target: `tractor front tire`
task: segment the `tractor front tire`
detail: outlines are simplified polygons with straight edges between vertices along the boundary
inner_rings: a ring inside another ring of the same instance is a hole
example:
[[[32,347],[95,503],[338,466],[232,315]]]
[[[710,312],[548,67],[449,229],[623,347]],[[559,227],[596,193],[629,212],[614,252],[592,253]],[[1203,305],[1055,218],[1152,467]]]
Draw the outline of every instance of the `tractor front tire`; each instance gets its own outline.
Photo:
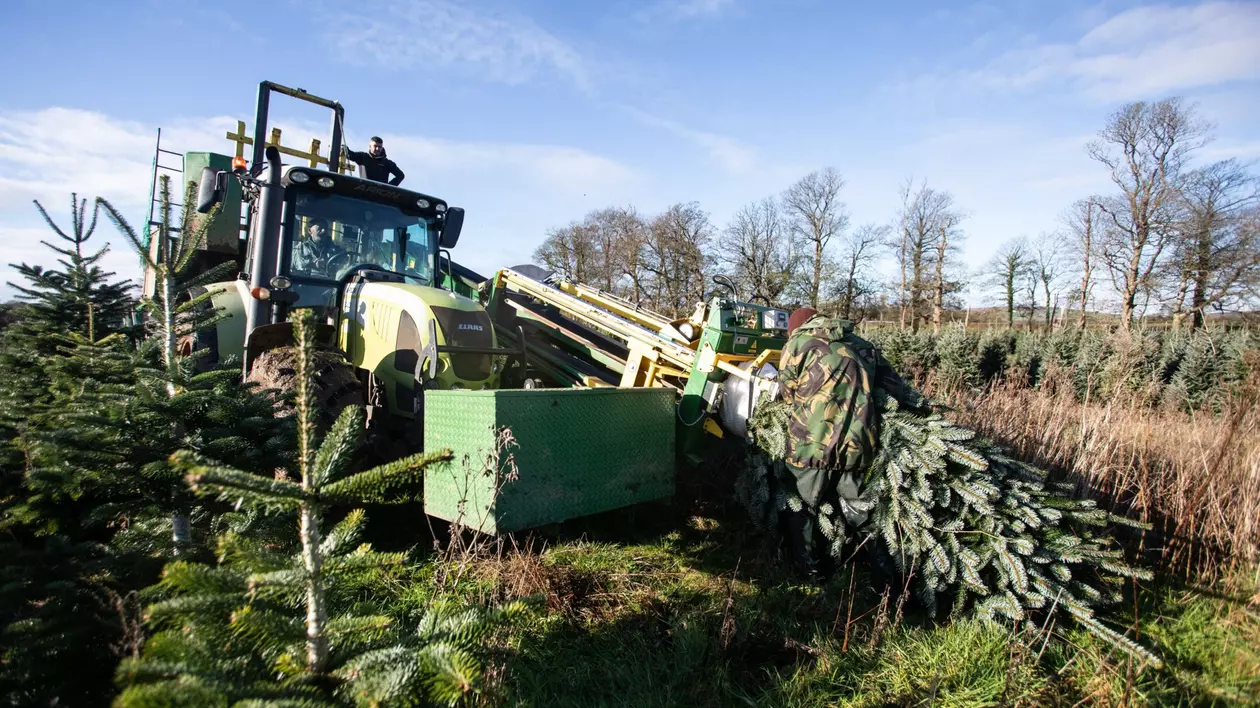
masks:
[[[347,406],[364,406],[364,394],[362,385],[351,366],[338,351],[322,349],[315,352],[314,359],[315,403],[317,422],[325,431]],[[296,370],[297,353],[294,347],[286,346],[272,349],[260,354],[251,366],[247,380],[268,391],[275,402],[278,416],[290,416],[295,410],[294,396],[297,381]]]

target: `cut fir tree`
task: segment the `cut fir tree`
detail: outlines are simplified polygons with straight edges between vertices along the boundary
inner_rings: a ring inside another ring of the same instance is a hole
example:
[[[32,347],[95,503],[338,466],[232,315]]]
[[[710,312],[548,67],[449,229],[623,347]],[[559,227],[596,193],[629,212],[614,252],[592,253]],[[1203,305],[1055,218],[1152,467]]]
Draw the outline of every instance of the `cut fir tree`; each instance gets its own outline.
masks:
[[[930,612],[947,600],[954,616],[970,613],[985,620],[1030,623],[1036,613],[1066,614],[1091,633],[1115,647],[1156,665],[1160,663],[1148,650],[1098,620],[1096,608],[1118,602],[1126,579],[1149,579],[1149,573],[1129,566],[1106,532],[1108,524],[1141,525],[1098,509],[1092,500],[1076,498],[1070,485],[1050,484],[1044,471],[1008,456],[999,446],[978,437],[973,431],[949,422],[913,390],[890,392],[877,388],[873,393],[882,413],[879,454],[866,476],[861,497],[870,510],[869,521],[857,530],[848,527],[833,494],[812,511],[833,559],[840,563],[861,541],[881,543],[901,572],[911,574],[913,585]],[[740,486],[740,495],[758,525],[772,531],[780,512],[805,510],[783,465],[789,414],[787,403],[776,401],[761,404],[748,423],[752,450]]]
[[[406,554],[377,552],[361,542],[365,514],[355,510],[330,528],[327,519],[330,506],[406,501],[427,467],[450,457],[446,452],[416,455],[361,472],[351,468],[365,416],[362,407],[346,408],[321,443],[317,435],[313,363],[316,346],[310,312],[295,315],[297,342],[296,410],[297,446],[292,481],[219,466],[202,455],[184,452],[174,457],[197,494],[215,496],[252,512],[282,515],[296,525],[296,534],[279,543],[231,533],[221,538],[218,565],[178,562],[167,565],[161,586],[167,597],[149,607],[148,619],[156,630],[139,658],[123,664],[119,678],[126,687],[116,703],[122,706],[177,705],[412,705],[422,698],[438,703],[455,703],[477,689],[481,674],[480,651],[494,630],[524,609],[519,603],[495,609],[438,605],[414,616],[390,606],[388,587],[394,586],[406,563]]]

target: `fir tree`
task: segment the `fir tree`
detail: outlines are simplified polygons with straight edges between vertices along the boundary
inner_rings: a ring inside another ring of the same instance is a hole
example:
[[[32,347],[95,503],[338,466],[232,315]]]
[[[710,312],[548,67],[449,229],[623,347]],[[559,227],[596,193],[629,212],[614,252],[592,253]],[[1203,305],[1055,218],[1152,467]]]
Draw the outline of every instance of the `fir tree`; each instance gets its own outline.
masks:
[[[108,201],[98,198],[97,203],[130,242],[154,278],[154,294],[141,300],[150,323],[150,337],[158,342],[162,369],[167,372],[168,395],[175,396],[180,389],[182,372],[177,364],[179,342],[201,330],[214,326],[223,317],[208,306],[211,294],[206,292],[194,297],[185,296],[196,288],[230,278],[236,267],[235,262],[227,262],[200,272],[193,272],[192,265],[220,211],[219,204],[204,218],[195,218],[192,209],[183,210],[177,235],[173,228],[169,177],[162,176],[159,185],[159,223],[156,233],[151,237],[159,243],[156,249],[146,249],[142,240],[126,220]],[[195,199],[195,183],[188,183],[184,196],[184,204],[191,204]]]
[[[14,265],[26,284],[14,285],[23,302],[13,310],[14,319],[0,334],[0,532],[0,693],[9,705],[82,705],[97,701],[108,691],[108,678],[126,637],[116,603],[127,591],[117,576],[116,559],[110,550],[78,523],[78,479],[48,455],[44,433],[65,426],[59,418],[67,398],[96,388],[99,376],[110,376],[111,365],[98,366],[97,358],[78,359],[74,347],[92,345],[110,349],[112,355],[121,349],[131,306],[128,282],[115,280],[99,264],[107,249],[91,251],[88,243],[95,230],[97,211],[88,212],[86,201],[73,196],[70,229],[62,230],[37,201],[36,208],[65,245],[43,242],[59,256],[57,268],[26,264]],[[81,376],[71,382],[62,374],[81,366]]]
[[[57,255],[61,269],[23,263],[11,266],[23,277],[25,284],[8,283],[19,292],[20,305],[13,312],[14,320],[0,335],[0,452],[6,476],[0,487],[16,498],[31,467],[33,441],[28,434],[30,422],[43,412],[55,410],[50,370],[67,354],[62,348],[81,342],[107,341],[112,333],[122,331],[133,305],[129,295],[131,287],[127,281],[117,281],[98,264],[108,251],[106,246],[91,252],[88,243],[96,229],[98,210],[93,209],[89,217],[87,202],[72,194],[70,229],[62,230],[37,200],[34,205],[65,246],[41,242]],[[12,504],[5,504],[5,517]]]
[[[1255,336],[1245,331],[1229,332],[1198,330],[1191,334],[1186,342],[1184,355],[1165,393],[1164,405],[1186,411],[1205,408],[1219,412],[1225,408],[1239,385],[1249,375],[1243,352],[1260,347]]]
[[[1102,364],[1099,377],[1100,393],[1108,397],[1115,397],[1122,394],[1138,394],[1140,403],[1158,398],[1161,370],[1161,348],[1158,334],[1148,330],[1119,330],[1111,335],[1108,355]]]
[[[1042,334],[1031,332],[1018,332],[1014,338],[1014,345],[1007,361],[1007,370],[1006,374],[1008,381],[1021,386],[1033,386],[1037,385],[1042,375],[1045,338]]]
[[[1119,601],[1124,579],[1150,577],[1126,564],[1122,551],[1113,547],[1102,529],[1113,523],[1137,525],[1096,508],[1094,501],[1074,498],[1071,486],[1050,484],[1044,471],[1009,457],[1004,450],[929,409],[917,392],[890,392],[876,389],[874,395],[882,411],[880,453],[866,476],[860,504],[870,509],[870,521],[858,531],[846,527],[844,516],[827,501],[813,511],[833,558],[840,563],[854,546],[873,541],[880,543],[904,573],[911,574],[920,597],[931,611],[947,600],[955,615],[969,613],[990,621],[1031,622],[1035,612],[1055,612],[1066,615],[1113,646],[1158,664],[1158,660],[1139,645],[1099,621],[1094,608]],[[782,401],[760,404],[748,424],[753,450],[740,488],[757,524],[769,525],[781,510],[805,508],[780,470],[786,447],[789,412]]]
[[[186,451],[175,456],[194,490],[258,513],[282,514],[296,524],[296,532],[284,547],[267,546],[232,533],[221,540],[218,565],[178,562],[167,566],[161,586],[169,596],[148,609],[156,631],[139,659],[124,664],[119,679],[127,686],[117,702],[123,706],[169,705],[184,698],[205,705],[411,705],[420,696],[451,704],[477,688],[480,673],[479,650],[497,624],[509,620],[522,609],[516,604],[497,611],[437,605],[406,627],[376,596],[366,600],[358,590],[370,576],[386,576],[405,565],[405,555],[379,553],[359,543],[365,516],[358,510],[330,528],[327,517],[331,505],[406,501],[428,466],[450,459],[448,452],[420,454],[365,471],[354,471],[352,464],[365,417],[362,407],[346,407],[321,443],[316,428],[314,327],[308,311],[294,317],[298,336],[296,405],[297,447],[290,479],[266,477],[216,464],[203,455]]]
[[[30,281],[28,317],[4,332],[6,346],[0,356],[0,430],[5,434],[0,447],[4,493],[1,524],[12,542],[0,548],[0,572],[11,578],[27,577],[29,585],[0,587],[7,611],[2,617],[4,661],[0,681],[28,685],[26,694],[41,703],[67,702],[77,692],[99,698],[106,694],[127,626],[114,601],[154,582],[164,561],[174,553],[195,554],[219,527],[220,505],[195,499],[168,457],[178,449],[192,449],[243,468],[269,473],[287,459],[286,424],[275,420],[270,401],[241,383],[238,369],[199,373],[169,345],[168,333],[190,330],[208,321],[201,314],[185,315],[177,296],[186,259],[171,257],[156,265],[169,284],[147,307],[153,336],[137,344],[111,328],[110,301],[116,288],[103,287],[92,265],[93,256],[65,259],[68,276],[37,267],[18,267]],[[73,232],[78,255],[94,229],[96,218],[86,224],[86,202],[76,202]],[[180,255],[200,236],[197,229],[185,228],[174,246]],[[171,233],[169,196],[164,188],[162,238]],[[89,664],[99,671],[75,671],[75,663]],[[74,304],[86,300],[91,306],[76,314]],[[113,207],[97,202],[113,216]]]
[[[915,381],[922,382],[937,365],[937,357],[934,334],[930,332],[914,332],[905,328],[872,333],[870,341],[878,346],[892,365]]]
[[[984,333],[978,345],[978,358],[977,369],[982,381],[987,383],[997,381],[1004,374],[1007,360],[1013,350],[1015,336],[1012,330],[989,330]]]
[[[1044,345],[1044,363],[1047,367],[1052,366],[1062,370],[1069,370],[1074,365],[1080,345],[1080,330],[1071,328],[1063,328],[1055,331],[1046,338]]]
[[[936,382],[945,392],[960,388],[971,388],[981,384],[980,361],[978,354],[980,337],[959,327],[950,327],[937,336],[935,342],[937,363],[935,373]]]
[[[1077,349],[1077,355],[1072,369],[1073,373],[1072,378],[1077,399],[1083,402],[1098,399],[1100,395],[1100,382],[1102,365],[1110,355],[1110,339],[1094,330],[1082,330]]]
[[[10,265],[25,279],[26,284],[7,283],[19,293],[19,297],[26,305],[17,315],[18,323],[31,334],[50,333],[77,333],[94,341],[122,328],[133,305],[130,282],[112,280],[114,274],[103,270],[99,263],[109,251],[107,246],[90,253],[85,246],[96,229],[98,210],[94,208],[89,219],[86,199],[80,200],[75,193],[71,199],[71,225],[68,233],[57,224],[37,200],[34,204],[48,225],[66,245],[62,246],[46,241],[40,242],[62,257],[57,261],[63,268],[57,269],[23,263]]]
[[[1158,369],[1160,383],[1166,387],[1171,383],[1185,356],[1189,338],[1187,331],[1180,329],[1175,329],[1165,334],[1160,343],[1160,355]]]

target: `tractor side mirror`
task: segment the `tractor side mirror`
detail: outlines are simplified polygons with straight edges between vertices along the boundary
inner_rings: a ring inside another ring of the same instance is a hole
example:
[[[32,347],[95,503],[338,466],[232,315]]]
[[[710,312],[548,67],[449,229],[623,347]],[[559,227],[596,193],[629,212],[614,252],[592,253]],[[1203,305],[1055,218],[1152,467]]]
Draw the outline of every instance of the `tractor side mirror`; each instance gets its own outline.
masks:
[[[444,224],[440,238],[440,247],[446,249],[453,249],[457,244],[462,228],[465,212],[464,208],[456,207],[451,207],[447,209],[444,219]]]
[[[197,211],[203,214],[209,213],[215,205],[221,202],[226,194],[227,182],[227,173],[210,167],[203,168],[199,185]]]

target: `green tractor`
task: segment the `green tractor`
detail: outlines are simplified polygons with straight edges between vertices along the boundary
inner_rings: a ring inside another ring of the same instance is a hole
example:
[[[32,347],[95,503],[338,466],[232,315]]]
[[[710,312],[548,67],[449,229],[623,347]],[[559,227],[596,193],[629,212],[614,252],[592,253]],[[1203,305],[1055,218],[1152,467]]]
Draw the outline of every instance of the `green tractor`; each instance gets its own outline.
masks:
[[[451,449],[453,462],[425,473],[424,513],[490,533],[511,532],[673,496],[678,457],[695,462],[714,439],[739,431],[756,395],[774,385],[761,374],[785,341],[787,312],[736,301],[717,292],[688,318],[670,319],[615,296],[528,265],[501,269],[488,279],[455,264],[448,253],[458,243],[465,212],[434,196],[346,174],[339,163],[344,111],[341,104],[269,82],[261,82],[252,139],[238,122],[236,158],[210,153],[186,153],[183,170],[198,175],[197,213],[221,209],[196,260],[206,267],[234,261],[240,276],[195,291],[218,316],[215,326],[197,333],[181,345],[207,366],[239,357],[246,378],[282,392],[294,383],[294,334],[289,317],[296,309],[315,312],[321,348],[316,388],[326,420],[348,405],[367,405],[370,454],[388,460],[423,449]],[[267,130],[271,94],[287,95],[332,110],[329,158],[321,156],[317,140],[308,153],[280,146],[278,129]],[[302,163],[283,165],[282,153]],[[252,160],[245,159],[244,145],[252,145]]]
[[[337,165],[344,114],[340,104],[266,81],[260,85],[251,164],[238,157],[229,171],[206,165],[199,178],[197,211],[205,215],[217,205],[236,206],[229,197],[238,193],[245,203],[246,246],[238,256],[239,279],[211,285],[209,305],[225,317],[184,345],[189,349],[205,349],[204,364],[214,364],[232,355],[243,360],[244,376],[270,388],[283,389],[292,375],[293,333],[288,314],[298,308],[315,311],[321,345],[341,356],[327,356],[317,382],[321,402],[332,416],[345,404],[367,402],[372,425],[389,420],[392,438],[418,448],[422,431],[412,422],[419,416],[425,390],[498,389],[509,362],[523,370],[524,350],[499,348],[488,313],[453,272],[447,251],[457,245],[465,212],[437,197],[327,169],[282,164],[278,145],[265,145],[271,94],[277,91],[333,110],[330,165]]]

